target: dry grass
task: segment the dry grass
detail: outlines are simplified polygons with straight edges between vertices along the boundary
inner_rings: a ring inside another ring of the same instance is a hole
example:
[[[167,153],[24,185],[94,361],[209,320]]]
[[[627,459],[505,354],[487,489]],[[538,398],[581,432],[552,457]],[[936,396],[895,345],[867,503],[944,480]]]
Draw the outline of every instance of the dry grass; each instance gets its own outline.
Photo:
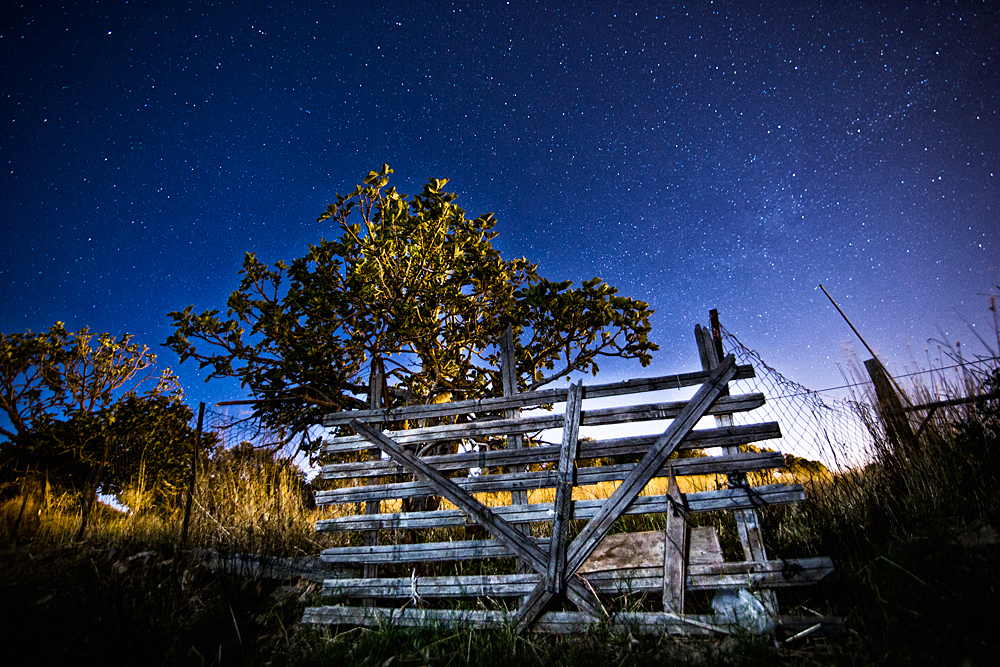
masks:
[[[986,664],[1000,649],[993,624],[1000,569],[1000,403],[996,399],[915,416],[916,444],[895,442],[873,404],[861,409],[876,442],[869,465],[835,475],[794,470],[751,478],[754,483],[802,481],[807,487],[807,501],[798,506],[766,508],[762,513],[766,546],[775,557],[832,556],[837,571],[818,586],[780,592],[783,612],[807,614],[812,610],[845,617],[850,634],[837,642],[838,651],[775,649],[765,643],[694,644],[597,634],[575,638],[516,637],[509,633],[427,628],[416,631],[309,629],[296,626],[304,605],[322,604],[311,586],[209,576],[177,549],[183,505],[156,499],[181,497],[172,489],[152,489],[137,483],[122,494],[132,511],[124,514],[105,507],[96,511],[86,545],[70,544],[79,524],[79,498],[45,489],[36,479],[25,484],[25,493],[0,503],[0,529],[14,546],[2,551],[5,603],[0,623],[22,641],[11,643],[10,655],[26,657],[131,662],[155,653],[163,664],[367,664],[371,665],[572,664]],[[358,536],[316,534],[316,520],[357,510],[353,505],[315,509],[296,470],[245,456],[223,460],[198,476],[189,537],[191,547],[281,555],[310,554]],[[988,373],[946,381],[940,377],[909,387],[912,402],[1000,390],[1000,373],[995,366]],[[727,552],[739,548],[728,512],[696,517],[717,527]],[[722,488],[726,482],[714,476],[679,477],[684,493]],[[619,484],[603,483],[574,489],[574,499],[608,498]],[[659,528],[656,516],[623,518],[618,529],[647,530]],[[478,494],[478,499],[491,506],[510,504],[510,494]],[[643,495],[664,494],[668,480],[657,477],[646,488]],[[529,503],[552,502],[553,490],[529,491]],[[120,646],[121,658],[103,654],[97,643]],[[383,511],[400,511],[399,501],[383,505]],[[115,637],[141,637],[144,647]],[[458,564],[473,573],[477,563]],[[156,555],[132,560],[147,551]]]
[[[282,555],[314,555],[337,539],[315,533],[315,521],[332,516],[335,510],[313,507],[310,492],[297,469],[289,465],[235,457],[198,474],[194,491],[188,538],[188,546],[210,548],[222,551]],[[180,540],[184,514],[184,495],[175,489],[156,489],[137,480],[122,492],[121,499],[129,511],[120,511],[100,502],[89,525],[86,540],[94,544],[132,542],[154,545],[171,544]],[[72,544],[80,523],[80,499],[77,493],[55,493],[39,484],[28,484],[24,494],[0,503],[0,523],[7,537],[22,543],[62,547]]]

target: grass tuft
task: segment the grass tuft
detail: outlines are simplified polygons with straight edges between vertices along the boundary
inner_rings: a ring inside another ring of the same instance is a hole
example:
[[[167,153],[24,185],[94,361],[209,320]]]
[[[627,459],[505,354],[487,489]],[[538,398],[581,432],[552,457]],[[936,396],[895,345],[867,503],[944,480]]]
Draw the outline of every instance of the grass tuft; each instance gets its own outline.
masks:
[[[121,495],[130,512],[99,506],[84,543],[72,542],[79,525],[80,497],[51,489],[41,478],[27,479],[0,503],[0,625],[6,632],[5,657],[13,663],[133,664],[153,657],[161,665],[350,665],[393,666],[532,665],[559,666],[660,665],[991,664],[1000,647],[996,628],[1000,567],[1000,400],[995,398],[911,415],[914,440],[900,439],[870,396],[858,407],[875,443],[861,467],[811,475],[806,461],[792,473],[808,487],[805,503],[762,510],[763,532],[771,557],[831,556],[837,571],[817,586],[779,591],[783,613],[843,615],[849,634],[834,640],[807,640],[777,648],[769,638],[742,636],[713,641],[637,636],[600,629],[575,637],[516,635],[509,630],[427,627],[414,630],[310,627],[299,624],[304,607],[322,604],[318,584],[301,579],[276,580],[209,570],[197,550],[282,556],[310,555],[358,536],[317,534],[313,524],[334,511],[314,508],[308,488],[297,469],[240,449],[217,455],[197,479],[187,550],[179,547],[183,513],[177,490],[151,488],[139,479]],[[907,390],[913,403],[1000,391],[1000,371],[995,362],[987,370],[954,384],[914,385]],[[515,567],[507,562],[428,565],[425,573],[468,574]],[[730,558],[739,549],[731,516],[722,513],[696,517],[717,527]],[[660,530],[662,516],[622,517],[615,530]],[[639,596],[618,601],[623,609],[643,609],[650,603]],[[579,489],[578,495],[609,496],[614,487]],[[695,482],[714,489],[714,478]]]

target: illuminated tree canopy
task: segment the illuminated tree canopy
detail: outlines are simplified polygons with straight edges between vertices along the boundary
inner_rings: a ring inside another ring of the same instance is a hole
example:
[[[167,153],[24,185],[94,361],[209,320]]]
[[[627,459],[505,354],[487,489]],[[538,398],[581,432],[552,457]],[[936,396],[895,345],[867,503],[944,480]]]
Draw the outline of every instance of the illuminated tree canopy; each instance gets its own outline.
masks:
[[[225,317],[217,309],[196,313],[193,306],[169,314],[176,330],[165,343],[185,360],[192,359],[211,369],[210,378],[237,378],[258,401],[255,414],[267,423],[289,425],[299,434],[329,411],[366,407],[374,368],[384,369],[384,405],[447,400],[502,394],[497,343],[507,325],[513,328],[520,390],[535,389],[573,372],[597,373],[599,360],[607,357],[634,358],[647,366],[657,346],[649,341],[649,304],[619,295],[615,288],[594,277],[575,288],[571,281],[555,282],[539,276],[537,265],[523,258],[505,260],[493,245],[495,218],[489,213],[469,220],[442,179],[429,179],[418,196],[405,196],[389,185],[391,169],[387,165],[371,173],[348,195],[338,194],[318,220],[334,224],[340,236],[309,246],[306,256],[269,266],[248,252],[244,260],[240,285],[229,297]]]

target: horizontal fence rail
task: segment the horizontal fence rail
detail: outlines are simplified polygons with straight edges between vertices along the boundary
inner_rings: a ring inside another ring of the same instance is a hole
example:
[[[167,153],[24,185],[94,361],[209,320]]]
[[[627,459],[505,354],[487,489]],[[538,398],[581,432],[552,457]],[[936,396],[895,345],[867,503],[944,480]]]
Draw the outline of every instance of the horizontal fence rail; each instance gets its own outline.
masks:
[[[553,463],[558,460],[561,447],[557,445],[539,445],[518,450],[500,449],[421,457],[442,472],[490,467]],[[692,430],[677,449],[683,451],[742,445],[748,443],[781,438],[780,426],[775,421],[754,425]],[[614,439],[589,441],[584,440],[579,443],[578,460],[642,454],[656,441],[659,435],[646,435]],[[405,468],[391,460],[384,460],[351,462],[325,465],[320,469],[324,479],[360,479],[406,473]]]
[[[399,431],[388,431],[384,433],[399,444],[428,443],[501,436],[513,434],[525,434],[562,427],[564,423],[564,416],[555,414],[517,419],[492,419],[462,424],[418,428]],[[675,419],[687,404],[683,401],[601,409],[582,412],[581,426],[593,426],[657,420]],[[729,414],[753,410],[765,404],[764,394],[748,394],[719,399],[718,404],[708,409],[707,414]],[[361,435],[333,437],[325,440],[321,450],[326,453],[352,452],[367,449],[372,446]]]
[[[681,459],[663,463],[658,472],[665,475],[670,469],[677,475],[704,475],[755,472],[784,466],[784,456],[778,452],[752,452],[730,455]],[[321,505],[351,503],[366,501],[424,497],[437,495],[437,491],[427,482],[416,481],[341,488],[316,493],[316,502]],[[475,477],[453,477],[453,482],[470,493],[493,493],[516,490],[537,490],[556,487],[558,483],[557,471],[540,471],[486,475]],[[576,471],[576,485],[580,486],[624,480],[634,467],[630,464],[611,465],[581,468]]]
[[[470,519],[460,510],[437,510],[418,512],[403,512],[369,515],[353,515],[317,521],[317,530],[334,532],[371,530],[424,529],[475,525],[474,521]],[[687,513],[699,513],[751,509],[755,507],[798,503],[805,499],[803,487],[798,484],[775,484],[749,488],[752,495],[742,489],[724,489],[686,494]],[[500,516],[510,523],[518,524],[549,521],[554,513],[553,503],[532,503],[525,505],[510,505],[491,508]],[[673,506],[666,496],[639,496],[626,511],[626,516],[669,512]],[[572,516],[576,519],[590,519],[604,503],[603,499],[573,500]]]
[[[303,623],[334,625],[352,625],[366,627],[380,627],[393,626],[402,628],[425,627],[429,624],[482,628],[510,626],[516,612],[499,610],[425,609],[404,608],[396,609],[333,606],[306,608]],[[732,634],[730,629],[718,624],[712,615],[679,615],[649,612],[619,612],[602,621],[611,629],[646,635],[715,636]],[[809,631],[809,637],[823,637],[843,633],[843,620],[835,617],[814,617],[778,616],[775,620],[777,630],[786,637]],[[598,621],[585,613],[569,611],[553,611],[540,615],[536,627],[536,631],[553,634],[570,634],[586,632],[597,625]]]
[[[542,577],[537,574],[514,574],[510,575],[494,575],[326,580],[322,588],[323,595],[350,597],[376,597],[400,599],[413,598],[473,598],[518,597],[529,594]],[[700,564],[690,565],[687,571],[687,590],[714,590],[747,587],[793,587],[813,584],[834,571],[832,561],[825,557],[759,562],[730,562],[716,565]],[[663,570],[661,566],[601,572],[591,572],[580,575],[598,592],[608,595],[660,592],[663,585]]]
[[[483,627],[509,625],[516,631],[579,632],[599,622],[636,631],[687,635],[732,633],[741,622],[727,616],[684,614],[684,592],[748,589],[761,598],[777,632],[821,634],[840,630],[839,619],[802,619],[779,615],[772,590],[813,584],[833,572],[829,558],[773,559],[763,551],[757,512],[763,507],[793,504],[806,498],[802,484],[781,482],[769,472],[785,466],[784,454],[750,445],[782,437],[778,422],[733,425],[732,414],[753,412],[766,403],[763,393],[729,394],[731,380],[754,378],[754,369],[717,354],[706,329],[697,331],[704,371],[605,384],[515,393],[513,347],[508,339],[501,354],[505,397],[327,414],[322,424],[333,431],[320,446],[334,460],[321,468],[321,477],[334,486],[316,494],[316,503],[345,514],[318,521],[317,531],[363,534],[364,542],[322,550],[320,560],[333,565],[363,566],[365,577],[325,580],[322,595],[365,603],[307,608],[305,623],[411,626],[429,622]],[[744,559],[726,562],[714,527],[689,528],[687,516],[720,511],[735,517]],[[440,599],[458,605],[488,598],[520,599],[515,611],[386,607],[377,602],[409,600],[422,607]],[[691,399],[588,408],[587,400],[696,387]],[[602,599],[632,593],[663,595],[663,612],[609,613]],[[661,434],[581,439],[580,428],[667,421]],[[622,517],[657,515],[667,531],[609,535]],[[444,574],[435,564],[487,561],[490,575]],[[722,488],[680,494],[677,478],[713,481]],[[562,597],[578,611],[548,611],[550,600]],[[561,444],[537,441],[540,433],[559,429]],[[668,480],[667,493],[652,493],[655,478]],[[715,428],[693,428],[708,415],[714,417]],[[609,498],[586,497],[600,489]]]
[[[500,412],[513,409],[532,408],[566,401],[569,389],[549,389],[501,397],[461,401],[439,404],[418,405],[382,410],[362,410],[329,414],[323,418],[323,425],[329,427],[348,425],[353,419],[372,424],[409,420],[448,417],[462,414]],[[643,379],[634,379],[616,383],[596,385],[584,388],[583,399],[592,399],[681,388],[700,385],[710,376],[709,372],[697,372]],[[738,366],[734,379],[749,379],[755,377],[753,367],[749,365]]]

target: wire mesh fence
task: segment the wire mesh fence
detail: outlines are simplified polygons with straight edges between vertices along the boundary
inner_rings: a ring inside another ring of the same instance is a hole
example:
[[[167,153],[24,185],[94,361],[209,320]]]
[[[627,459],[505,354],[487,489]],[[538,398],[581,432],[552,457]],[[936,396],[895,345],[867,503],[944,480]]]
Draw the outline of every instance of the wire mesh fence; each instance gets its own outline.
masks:
[[[99,488],[106,505],[131,516],[154,514],[171,523],[183,509],[190,478],[195,477],[191,530],[196,534],[230,535],[236,525],[256,535],[289,525],[288,516],[291,512],[297,535],[308,536],[311,468],[302,444],[319,433],[293,435],[290,427],[262,425],[245,406],[206,408],[200,449],[194,454],[193,437],[176,446],[177,460],[171,459],[171,468],[154,456],[157,446],[152,440],[147,445],[116,449],[101,472],[109,479],[112,471],[120,478],[116,486],[103,482]],[[786,377],[730,332],[721,328],[724,351],[734,353],[738,363],[754,366],[756,377],[733,382],[733,393],[764,393],[766,405],[751,413],[733,415],[736,425],[777,421],[784,436],[779,440],[759,442],[757,446],[784,452],[808,467],[809,461],[818,461],[828,472],[842,472],[869,464],[879,447],[881,423],[874,407],[878,404],[862,365],[848,358],[847,385],[846,398],[826,390],[816,391]],[[996,354],[971,359],[950,348],[931,368],[897,374],[896,379],[906,387],[902,400],[911,406],[979,394],[998,365]],[[6,486],[9,496],[24,497],[11,507],[11,526],[24,531],[30,516],[61,513],[71,515],[80,504],[80,494],[58,489],[52,471],[40,464],[22,466]],[[935,428],[942,433],[977,407],[970,402],[936,409],[908,412],[913,431],[919,438]],[[231,502],[224,495],[241,494],[242,500]]]
[[[754,366],[756,377],[732,383],[741,392],[759,392],[764,394],[767,402],[763,407],[749,414],[734,415],[734,422],[740,424],[763,420],[779,422],[783,435],[782,439],[757,443],[761,447],[774,449],[802,458],[818,461],[833,472],[866,463],[874,444],[872,431],[865,418],[869,405],[864,401],[842,398],[812,390],[786,377],[764,361],[756,351],[746,346],[733,334],[723,328],[723,344],[727,353],[734,353],[739,364],[749,364]]]
[[[286,427],[267,425],[256,419],[245,410],[232,414],[228,408],[218,409],[206,408],[204,424],[205,430],[216,434],[221,449],[228,449],[241,445],[265,452],[275,458],[294,459],[299,452],[300,438],[290,438],[290,429]]]

